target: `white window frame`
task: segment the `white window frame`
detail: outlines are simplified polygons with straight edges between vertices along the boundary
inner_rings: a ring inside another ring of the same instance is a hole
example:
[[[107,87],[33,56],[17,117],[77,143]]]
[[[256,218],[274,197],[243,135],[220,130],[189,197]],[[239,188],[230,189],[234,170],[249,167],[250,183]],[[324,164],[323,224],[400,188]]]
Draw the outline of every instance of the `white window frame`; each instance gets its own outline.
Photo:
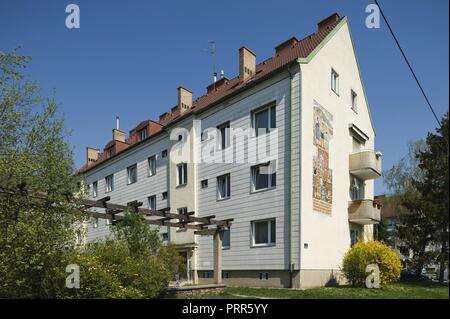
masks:
[[[217,177],[217,200],[222,200],[229,199],[231,196],[231,177],[230,173],[228,173]],[[221,194],[220,185],[223,181],[224,182],[224,187],[225,194]]]
[[[274,246],[276,245],[276,218],[269,218],[271,219],[256,220],[251,222],[251,227],[252,231],[251,240],[252,247],[261,247]],[[258,223],[268,223],[268,227],[267,232],[268,230],[268,242],[266,243],[255,243],[256,226],[254,226]],[[272,221],[274,221],[275,223],[275,238],[272,238]]]
[[[98,196],[98,181],[96,181],[92,183],[92,195],[94,198]]]
[[[267,111],[268,113],[268,127],[266,128],[266,132],[262,135],[270,133],[271,129],[276,129],[276,104],[273,102],[270,103],[252,111],[252,132],[253,136],[257,137],[260,136],[256,127],[256,115]],[[275,127],[271,127],[272,119],[272,108],[274,109],[275,115]]]
[[[251,166],[251,192],[254,193],[274,189],[276,188],[276,170],[274,170],[275,162],[267,162],[267,163]],[[256,189],[256,169],[261,167],[268,167],[268,183],[267,187]],[[275,173],[275,181],[273,178],[273,173]]]
[[[156,155],[155,155],[148,157],[148,176],[150,177],[156,175]]]
[[[201,189],[209,188],[208,187],[208,179],[203,179],[205,180],[201,180]]]
[[[331,70],[331,90],[338,95],[339,95],[339,74],[333,67]]]
[[[230,121],[227,121],[227,122],[220,124],[222,125],[217,126],[217,131],[218,129],[219,133],[217,137],[218,139],[217,143],[218,147],[218,150],[224,150],[229,147],[230,143]],[[225,140],[223,140],[223,134],[225,135]]]
[[[136,183],[138,180],[137,164],[135,164],[128,167],[127,168],[127,185],[130,185]],[[135,171],[135,180],[133,181],[132,182],[130,173],[133,168]]]
[[[156,210],[157,204],[157,202],[156,195],[152,195],[147,198],[148,204],[148,209],[152,210]],[[153,206],[152,208],[152,201],[154,201]]]
[[[95,217],[93,219],[92,225],[93,223],[93,227],[94,229],[98,228],[98,219],[99,218]]]
[[[147,128],[144,128],[138,131],[139,138],[139,141],[142,141],[148,137],[148,133]]]
[[[105,177],[105,193],[108,193],[113,191],[114,189],[114,174],[111,174]]]
[[[177,186],[181,186],[186,185],[188,180],[187,163],[181,163],[177,165]],[[180,171],[181,168],[181,173]]]

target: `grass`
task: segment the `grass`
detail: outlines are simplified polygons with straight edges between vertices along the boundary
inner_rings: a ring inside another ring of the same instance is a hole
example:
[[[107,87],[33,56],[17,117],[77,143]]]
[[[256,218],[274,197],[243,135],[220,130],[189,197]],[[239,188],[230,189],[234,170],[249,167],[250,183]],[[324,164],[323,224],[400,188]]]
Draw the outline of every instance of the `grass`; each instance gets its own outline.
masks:
[[[449,288],[448,284],[442,284],[431,282],[403,282],[401,283],[396,283],[380,289],[354,288],[348,286],[334,287],[328,287],[314,288],[303,290],[267,288],[248,288],[228,287],[221,296],[223,298],[277,298],[290,299],[449,299]]]

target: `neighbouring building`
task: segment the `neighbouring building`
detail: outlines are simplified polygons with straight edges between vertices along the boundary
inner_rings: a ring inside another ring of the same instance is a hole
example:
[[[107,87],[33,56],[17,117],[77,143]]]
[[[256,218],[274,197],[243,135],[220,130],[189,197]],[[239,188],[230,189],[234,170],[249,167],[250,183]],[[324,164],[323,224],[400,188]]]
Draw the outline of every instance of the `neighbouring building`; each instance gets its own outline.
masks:
[[[259,63],[255,52],[246,47],[239,48],[239,75],[233,78],[221,77],[206,88],[207,93],[194,100],[192,92],[182,86],[178,88],[177,104],[156,121],[145,120],[127,134],[117,128],[113,130],[113,138],[102,151],[88,147],[86,162],[79,172],[89,186],[91,199],[111,196],[111,202],[122,204],[137,200],[156,210],[168,207],[174,212],[195,212],[195,216],[215,215],[221,219],[234,219],[231,229],[225,233],[223,240],[222,263],[224,284],[240,286],[307,287],[323,285],[338,274],[344,253],[357,241],[373,239],[373,225],[380,221],[380,206],[373,202],[374,179],[381,175],[381,153],[374,151],[375,132],[347,19],[335,13],[318,23],[316,31],[300,40],[293,37],[276,46],[273,56]],[[189,230],[160,227],[161,238],[177,245],[187,264],[186,282],[212,283],[213,257],[212,241]],[[87,241],[105,237],[109,231],[107,222],[92,220],[87,226]],[[269,148],[268,155],[259,153]]]

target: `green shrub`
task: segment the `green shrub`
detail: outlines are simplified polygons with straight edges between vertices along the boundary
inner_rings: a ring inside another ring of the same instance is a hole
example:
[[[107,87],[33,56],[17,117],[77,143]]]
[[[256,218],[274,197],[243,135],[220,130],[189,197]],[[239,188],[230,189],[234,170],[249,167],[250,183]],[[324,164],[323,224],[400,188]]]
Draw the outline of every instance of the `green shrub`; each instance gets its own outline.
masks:
[[[400,278],[401,267],[401,262],[395,251],[382,242],[376,241],[369,241],[365,242],[360,242],[356,244],[345,254],[343,262],[343,273],[351,285],[360,287],[364,286],[367,275],[366,270],[367,265],[372,264],[378,265],[380,272],[380,285],[384,286],[396,281]]]

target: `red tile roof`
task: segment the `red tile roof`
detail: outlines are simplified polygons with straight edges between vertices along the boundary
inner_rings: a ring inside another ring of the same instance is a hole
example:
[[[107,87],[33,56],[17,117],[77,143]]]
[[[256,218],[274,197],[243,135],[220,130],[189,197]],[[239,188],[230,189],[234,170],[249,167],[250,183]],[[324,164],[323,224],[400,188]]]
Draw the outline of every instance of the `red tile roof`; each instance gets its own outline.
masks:
[[[181,116],[178,106],[171,107],[171,111],[165,113],[160,116],[159,124],[161,125],[161,129],[154,132],[150,132],[149,137],[153,136],[161,131],[163,127],[173,123],[177,121],[181,118],[193,113],[204,110],[226,97],[230,96],[235,92],[245,87],[250,83],[267,76],[293,61],[300,58],[307,58],[320,44],[331,31],[340,23],[342,19],[336,12],[318,23],[319,29],[314,33],[309,35],[301,40],[298,40],[294,37],[287,40],[276,46],[276,50],[275,55],[262,62],[256,66],[256,74],[250,79],[244,82],[238,76],[230,80],[226,79],[219,80],[215,89],[211,89],[211,84],[208,88],[208,93],[199,97],[194,101],[191,109],[187,111]],[[83,165],[80,169],[78,173],[82,173],[87,171],[105,161],[105,156],[99,156],[99,160],[95,162]],[[136,139],[131,138],[127,139],[131,146],[139,143]],[[140,123],[138,127],[144,126],[148,120]]]

